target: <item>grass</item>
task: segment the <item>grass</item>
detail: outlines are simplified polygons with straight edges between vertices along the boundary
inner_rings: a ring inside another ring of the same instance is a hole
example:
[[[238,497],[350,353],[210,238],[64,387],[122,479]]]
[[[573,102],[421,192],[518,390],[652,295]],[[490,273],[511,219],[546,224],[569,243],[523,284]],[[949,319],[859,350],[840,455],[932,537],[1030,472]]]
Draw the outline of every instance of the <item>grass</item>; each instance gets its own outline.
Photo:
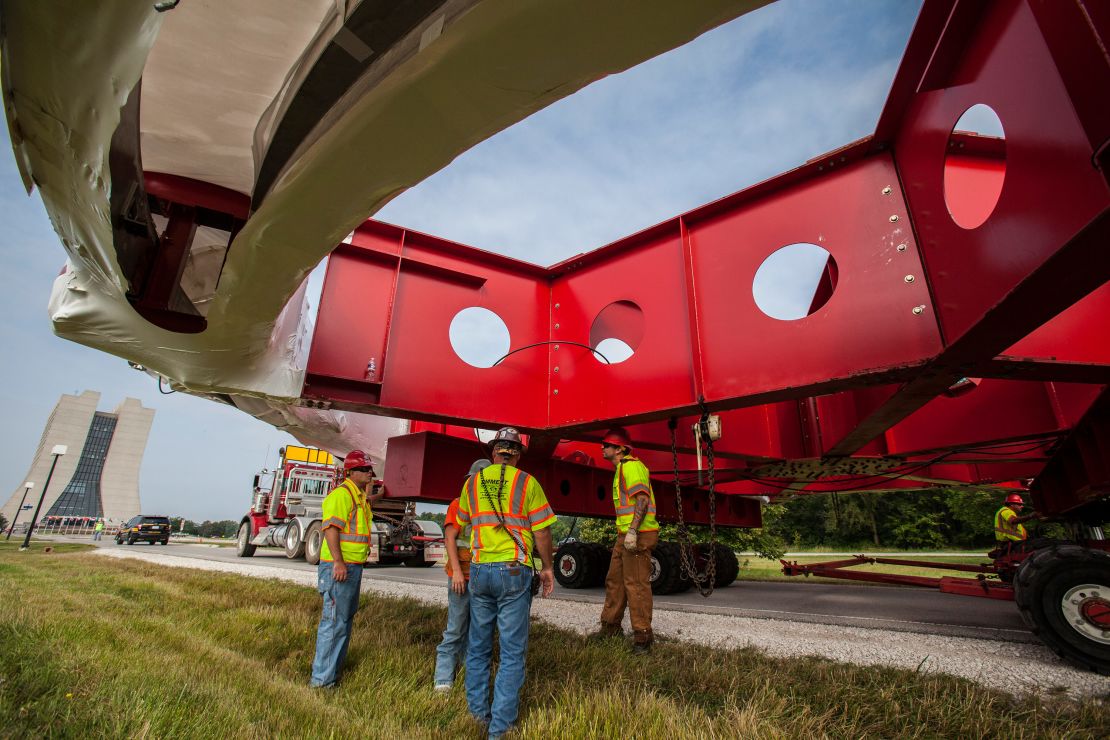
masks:
[[[408,600],[363,595],[343,682],[337,690],[321,694],[306,687],[320,605],[314,590],[281,582],[106,559],[81,552],[82,546],[60,546],[47,555],[39,544],[29,553],[0,546],[0,714],[0,737],[326,737],[477,738],[480,732],[469,719],[460,689],[443,698],[431,692],[434,651],[445,621],[445,610]],[[590,645],[577,635],[536,623],[532,633],[519,736],[565,738],[1034,737],[1105,737],[1110,711],[1103,703],[1013,698],[962,679],[895,669],[849,666],[822,659],[777,660],[750,649],[725,651],[662,641],[648,659],[635,659],[620,642]]]
[[[741,568],[737,580],[762,581],[813,582],[861,585],[863,581],[852,581],[814,576],[787,576],[782,574],[782,566],[778,559],[767,559],[742,554],[738,556]],[[976,578],[976,573],[947,570],[939,570],[926,567],[917,567],[877,564],[854,566],[843,570],[847,571],[884,573],[932,577]],[[934,561],[943,563],[964,564],[988,564],[991,560],[985,556],[949,557],[925,556],[916,556],[909,554],[901,554],[893,557],[906,560]],[[810,557],[784,557],[783,559],[801,564],[808,564],[844,560],[851,556],[836,555]]]

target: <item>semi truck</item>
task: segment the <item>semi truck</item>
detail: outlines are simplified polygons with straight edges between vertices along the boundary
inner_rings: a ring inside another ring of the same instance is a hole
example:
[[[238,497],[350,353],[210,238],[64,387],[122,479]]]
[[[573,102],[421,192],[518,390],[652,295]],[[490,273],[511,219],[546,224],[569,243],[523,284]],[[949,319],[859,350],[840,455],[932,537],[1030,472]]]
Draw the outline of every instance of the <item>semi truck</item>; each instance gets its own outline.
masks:
[[[282,548],[289,559],[303,559],[313,565],[319,562],[323,542],[322,521],[322,504],[328,493],[342,481],[342,474],[336,458],[327,451],[288,444],[279,450],[281,464],[273,471],[263,470],[254,477],[252,503],[249,511],[241,520],[237,535],[237,554],[241,557],[252,557],[258,548]],[[402,564],[408,567],[430,567],[446,560],[442,528],[434,521],[417,519],[414,501],[386,498],[374,505],[368,564]],[[382,481],[374,481],[375,490],[382,485]]]

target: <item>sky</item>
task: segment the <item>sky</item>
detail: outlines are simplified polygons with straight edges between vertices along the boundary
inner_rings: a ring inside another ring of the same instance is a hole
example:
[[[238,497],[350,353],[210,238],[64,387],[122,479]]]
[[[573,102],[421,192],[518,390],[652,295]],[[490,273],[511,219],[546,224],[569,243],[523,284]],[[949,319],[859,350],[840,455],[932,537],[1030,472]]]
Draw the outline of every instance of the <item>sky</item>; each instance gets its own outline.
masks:
[[[389,203],[375,218],[547,266],[593,249],[780,173],[821,154],[872,133],[919,8],[917,0],[780,0],[622,74],[607,77],[469,150],[443,170]],[[249,506],[252,475],[276,463],[278,448],[294,439],[230,407],[179,393],[163,396],[152,378],[129,368],[126,361],[53,336],[46,309],[50,288],[66,257],[37,195],[25,195],[9,145],[0,146],[0,258],[4,264],[0,333],[8,359],[0,370],[0,398],[6,422],[0,430],[0,499],[20,489],[49,414],[61,394],[93,390],[102,392],[100,411],[110,411],[127,396],[157,410],[141,469],[140,490],[143,511],[200,520],[239,519]],[[771,293],[785,296],[781,305],[759,305],[770,313],[807,302],[813,286],[797,280],[798,268],[781,268]],[[476,363],[504,354],[506,342],[494,333]]]

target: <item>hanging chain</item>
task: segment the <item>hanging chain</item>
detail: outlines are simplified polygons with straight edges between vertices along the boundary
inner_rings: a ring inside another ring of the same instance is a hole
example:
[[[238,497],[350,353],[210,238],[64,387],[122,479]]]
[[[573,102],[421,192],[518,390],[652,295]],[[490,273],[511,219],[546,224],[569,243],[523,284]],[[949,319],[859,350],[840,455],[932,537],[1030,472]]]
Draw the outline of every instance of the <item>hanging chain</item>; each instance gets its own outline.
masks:
[[[668,425],[671,431],[671,446],[675,485],[676,507],[678,515],[677,532],[681,574],[691,580],[703,597],[707,597],[713,593],[716,570],[716,534],[714,460],[712,444],[707,427],[708,412],[704,411],[699,423],[701,427],[698,436],[706,450],[708,467],[710,544],[705,573],[700,575],[697,570],[692,539],[684,519],[680,476],[678,467],[677,436],[677,421],[673,416]]]

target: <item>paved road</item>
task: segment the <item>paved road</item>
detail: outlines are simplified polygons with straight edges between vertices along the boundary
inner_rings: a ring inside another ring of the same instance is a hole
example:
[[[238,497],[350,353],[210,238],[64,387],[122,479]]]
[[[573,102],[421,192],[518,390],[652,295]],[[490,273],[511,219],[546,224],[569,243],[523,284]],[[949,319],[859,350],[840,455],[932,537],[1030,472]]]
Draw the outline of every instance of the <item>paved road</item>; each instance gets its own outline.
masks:
[[[705,599],[696,592],[655,597],[655,608],[807,622],[888,629],[910,632],[975,637],[1033,644],[1038,642],[1025,626],[1012,602],[944,594],[929,589],[804,582],[749,582],[739,581]],[[231,547],[172,543],[168,546],[139,544],[129,547],[182,557],[228,562],[242,562]],[[369,567],[363,577],[379,580],[439,585],[447,582],[441,568]],[[259,549],[249,564],[285,569],[311,571],[315,568],[302,561],[291,561],[279,550]],[[601,604],[604,599],[601,588],[573,590],[556,585],[554,598]],[[106,539],[101,546],[117,548],[114,542]]]

